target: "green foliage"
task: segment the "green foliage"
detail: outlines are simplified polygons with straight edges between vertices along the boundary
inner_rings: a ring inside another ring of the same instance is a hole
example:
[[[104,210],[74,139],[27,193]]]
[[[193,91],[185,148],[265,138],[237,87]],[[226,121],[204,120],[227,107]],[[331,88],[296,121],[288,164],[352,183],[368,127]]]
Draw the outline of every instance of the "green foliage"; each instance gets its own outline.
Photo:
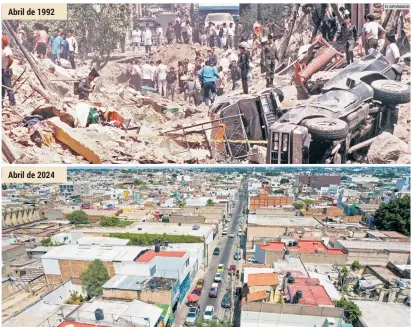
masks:
[[[280,189],[279,189],[272,191],[271,194],[284,194],[284,190]]]
[[[199,319],[201,320],[197,320],[195,324],[196,327],[233,327],[233,323],[221,321],[215,319],[211,320],[205,320]]]
[[[83,286],[83,290],[86,292],[89,297],[93,297],[102,294],[102,288],[101,286],[105,284],[110,278],[106,268],[103,263],[103,262],[98,259],[96,259],[88,266],[86,270],[81,273],[80,278]]]
[[[130,225],[132,223],[129,221],[120,220],[120,219],[116,217],[106,216],[107,217],[102,217],[100,222],[100,226],[107,227],[125,227]]]
[[[304,207],[304,203],[300,202],[294,202],[291,204],[295,207],[294,208],[299,210],[303,208]]]
[[[135,186],[141,186],[142,188],[146,187],[146,182],[136,179],[135,179],[133,183]]]
[[[177,174],[175,173],[173,173],[172,176],[174,179],[177,178]]]
[[[48,238],[41,240],[41,245],[47,247],[54,246],[54,245],[50,237],[46,237]]]
[[[7,186],[4,182],[2,185],[2,190],[7,190]]]
[[[374,215],[374,224],[376,228],[380,230],[391,231],[395,231],[410,237],[410,196],[408,195],[401,198],[396,198],[392,200],[388,203],[383,203],[377,210]]]
[[[203,238],[197,236],[187,235],[179,235],[157,234],[150,234],[146,233],[144,234],[122,233],[110,233],[108,237],[112,237],[124,239],[130,239],[129,245],[153,245],[164,242],[166,239],[170,243],[202,243],[204,242]]]
[[[70,290],[70,297],[66,302],[66,304],[71,304],[80,305],[84,300],[84,299],[81,293],[80,296],[77,291],[71,292]]]
[[[341,273],[342,277],[346,278],[348,276],[349,270],[348,271],[347,267],[344,266],[341,270]]]
[[[178,207],[183,208],[186,206],[186,202],[185,201],[181,201],[178,203]]]
[[[361,269],[362,266],[361,265],[358,260],[356,260],[352,262],[351,267],[350,265],[351,270],[356,271],[360,269]]]
[[[307,205],[311,205],[315,204],[315,200],[310,199],[306,199],[302,201]]]
[[[80,210],[75,210],[67,215],[68,220],[73,224],[88,224],[88,217],[86,213],[84,211]]]
[[[358,319],[358,318],[362,316],[362,313],[357,304],[349,300],[344,297],[343,297],[338,301],[334,301],[335,306],[344,309],[344,314],[347,322],[353,324],[351,323],[355,323]]]
[[[280,184],[285,184],[289,183],[289,179],[287,178],[282,178],[281,177]]]
[[[207,200],[206,206],[214,206],[215,203],[214,202],[211,198]]]

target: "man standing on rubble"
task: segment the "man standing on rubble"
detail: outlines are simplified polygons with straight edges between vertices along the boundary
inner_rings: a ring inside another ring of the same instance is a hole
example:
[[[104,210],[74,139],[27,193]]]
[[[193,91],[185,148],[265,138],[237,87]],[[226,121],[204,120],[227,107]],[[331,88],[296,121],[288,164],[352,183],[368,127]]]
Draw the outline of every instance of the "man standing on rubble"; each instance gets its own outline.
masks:
[[[156,75],[157,77],[158,93],[164,97],[166,97],[167,93],[166,92],[166,84],[167,70],[167,66],[160,60],[157,61]]]
[[[75,62],[75,55],[78,54],[78,45],[77,41],[73,35],[73,31],[69,30],[67,36],[67,40],[69,47],[69,60],[73,69],[77,68],[76,67]]]
[[[168,23],[168,29],[167,27],[166,34],[167,42],[168,44],[172,44],[174,41],[176,37],[172,21]]]
[[[340,31],[338,33],[336,38],[334,38],[334,42],[342,38],[344,47],[345,47],[347,65],[348,65],[353,62],[354,58],[354,54],[353,51],[356,43],[358,39],[358,34],[355,25],[351,24],[351,20],[350,16],[346,15],[344,18],[345,22],[341,27]]]
[[[8,45],[8,39],[5,35],[2,38],[2,105],[7,91],[10,106],[15,106],[16,104],[14,93],[12,86],[12,77],[13,73],[11,67],[13,60],[13,55],[12,51]]]
[[[136,26],[136,27],[132,32],[132,45],[133,53],[134,53],[136,48],[137,48],[137,52],[140,52],[140,48],[142,33],[138,26]]]
[[[151,52],[152,39],[152,35],[151,31],[149,27],[149,25],[147,25],[143,33],[143,39],[145,48],[145,52],[146,54],[150,54]]]
[[[374,48],[373,49],[377,50],[378,46],[378,41],[380,33],[381,33],[385,34],[385,30],[383,29],[381,25],[376,22],[375,23],[375,18],[373,14],[368,14],[367,17],[367,24],[365,28],[366,36],[366,41],[368,49]]]
[[[212,104],[213,103],[215,98],[216,92],[216,81],[219,77],[219,75],[216,69],[216,67],[212,67],[210,66],[210,62],[208,60],[205,62],[205,66],[198,71],[198,75],[199,79],[202,84],[204,91],[204,101],[207,107],[208,106],[210,105],[210,100]]]
[[[210,65],[215,67],[216,65],[217,67],[218,59],[216,53],[215,55],[215,51],[214,47],[209,50],[208,51],[208,60]]]
[[[175,71],[174,67],[170,67],[170,71],[168,72],[166,77],[167,85],[167,93],[166,97],[169,98],[169,94],[171,94],[171,98],[174,102],[175,90],[177,86],[177,79],[178,81],[177,75],[175,72]]]
[[[248,79],[248,73],[250,69],[249,60],[250,62],[250,56],[248,52],[246,49],[248,46],[246,42],[241,42],[239,46],[239,50],[240,54],[238,62],[238,67],[240,68],[241,72],[242,85],[244,94],[248,94],[248,82],[247,77]]]
[[[61,49],[60,58],[67,60],[67,59],[69,55],[69,46],[68,42],[66,38],[66,34],[65,33],[61,33],[62,40]]]
[[[158,24],[156,29],[157,43],[157,49],[159,49],[159,48],[163,43],[163,30],[161,26],[161,24]]]
[[[89,73],[88,77],[81,80],[78,86],[78,91],[79,99],[82,100],[88,100],[89,98],[89,94],[93,91],[94,87],[91,87],[91,82],[96,78],[100,76],[98,72],[93,68],[91,72]]]
[[[211,48],[215,47],[216,43],[217,31],[214,24],[211,22],[209,22],[209,45]]]
[[[207,46],[207,30],[204,24],[201,24],[200,29],[200,44],[203,46]]]
[[[151,65],[150,66],[148,59],[142,66],[141,68],[142,72],[142,86],[151,87],[153,87],[153,71]]]
[[[62,45],[62,39],[61,37],[58,29],[57,28],[54,32],[54,36],[50,39],[49,44],[49,45],[51,49],[52,58],[52,62],[58,65],[60,65],[60,57]]]
[[[228,30],[227,35],[227,45],[229,49],[232,49],[234,45],[235,32],[235,28],[232,22],[228,25],[230,26],[226,29]]]
[[[266,87],[273,87],[274,74],[275,68],[275,60],[279,61],[278,60],[278,56],[277,49],[274,43],[273,42],[273,36],[269,34],[268,38],[268,42],[263,46],[261,53],[261,67],[262,73],[265,72],[266,76]]]

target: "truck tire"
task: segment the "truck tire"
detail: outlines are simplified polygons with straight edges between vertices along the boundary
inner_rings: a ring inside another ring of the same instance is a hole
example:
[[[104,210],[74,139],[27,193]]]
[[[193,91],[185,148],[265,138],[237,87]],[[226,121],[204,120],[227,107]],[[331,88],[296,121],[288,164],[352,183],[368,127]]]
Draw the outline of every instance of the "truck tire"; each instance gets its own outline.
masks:
[[[345,139],[348,133],[348,126],[346,122],[342,120],[333,118],[314,118],[306,121],[304,125],[308,128],[309,133],[311,134],[313,138],[325,140],[340,140]]]
[[[397,81],[385,80],[376,80],[370,84],[374,91],[374,99],[382,102],[388,104],[402,104],[410,102],[410,88],[408,85],[401,83]]]

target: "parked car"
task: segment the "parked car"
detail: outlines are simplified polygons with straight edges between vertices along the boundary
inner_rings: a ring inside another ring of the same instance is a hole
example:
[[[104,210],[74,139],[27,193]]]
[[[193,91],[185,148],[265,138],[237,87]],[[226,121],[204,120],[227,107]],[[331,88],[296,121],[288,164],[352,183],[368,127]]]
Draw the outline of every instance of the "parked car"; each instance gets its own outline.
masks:
[[[230,238],[234,238],[235,236],[235,234],[233,233],[231,233],[227,236]]]
[[[252,258],[248,258],[247,261],[249,263],[258,263],[258,261],[254,258],[256,257],[250,257]]]
[[[236,265],[230,265],[228,270],[228,274],[233,275],[237,274],[236,273]]]
[[[214,317],[214,307],[211,305],[207,305],[209,306],[206,306],[203,317],[204,320],[212,320]]]
[[[231,294],[230,292],[226,292],[223,297],[222,299],[221,306],[224,308],[231,308],[232,303],[231,298]]]
[[[241,260],[241,253],[238,251],[236,251],[234,255],[234,260]]]
[[[410,86],[404,83],[400,83],[402,70],[398,65],[392,65],[388,63],[384,56],[376,51],[372,51],[369,55],[351,64],[342,70],[325,84],[322,90],[323,94],[318,97],[315,102],[306,103],[289,110],[270,126],[266,160],[266,164],[295,164],[304,163],[339,164],[344,163],[352,157],[356,159],[362,156],[356,152],[371,145],[373,140],[386,129],[393,126],[396,109],[396,105],[410,102]]]
[[[213,254],[214,255],[219,255],[220,254],[220,250],[218,247],[214,249]]]
[[[199,279],[196,284],[196,288],[202,289],[204,285],[204,279]]]
[[[217,298],[218,294],[218,286],[216,287],[217,286],[212,286],[209,291],[209,297],[212,298]],[[218,285],[218,283],[213,283],[213,285],[216,284]]]
[[[228,234],[228,229],[223,229],[222,234],[223,236]]]
[[[185,320],[185,325],[189,325],[187,326],[193,325],[195,324],[199,316],[200,312],[200,308],[197,306],[195,307],[191,307],[190,306],[189,311]]]
[[[222,280],[222,274],[220,273],[216,273],[214,279],[215,282],[221,282]]]
[[[202,289],[200,288],[196,288],[190,293],[193,294],[200,296],[202,291]]]
[[[224,270],[224,264],[219,264],[217,268],[217,272],[223,272]]]

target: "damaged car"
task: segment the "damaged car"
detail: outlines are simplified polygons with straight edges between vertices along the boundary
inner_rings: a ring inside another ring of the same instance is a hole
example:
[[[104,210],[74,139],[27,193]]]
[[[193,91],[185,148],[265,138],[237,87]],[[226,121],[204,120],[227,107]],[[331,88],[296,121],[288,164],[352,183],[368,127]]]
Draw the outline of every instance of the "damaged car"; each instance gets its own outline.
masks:
[[[275,122],[280,113],[279,103],[283,100],[283,93],[277,89],[267,88],[256,94],[244,94],[228,97],[223,97],[211,107],[210,112],[212,121],[214,121],[211,136],[215,158],[219,158],[219,154],[225,157],[230,157],[233,159],[240,159],[246,157],[250,147],[249,141],[260,141],[267,140],[269,126]]]
[[[374,51],[367,56],[349,65],[325,84],[322,94],[314,102],[302,104],[290,110],[279,118],[269,129],[266,163],[272,164],[331,163],[339,164],[345,163],[351,156],[358,160],[362,158],[357,151],[369,146],[382,131],[393,126],[396,114],[396,105],[410,102],[410,86],[400,83],[402,71],[401,67],[389,64],[383,55]]]

